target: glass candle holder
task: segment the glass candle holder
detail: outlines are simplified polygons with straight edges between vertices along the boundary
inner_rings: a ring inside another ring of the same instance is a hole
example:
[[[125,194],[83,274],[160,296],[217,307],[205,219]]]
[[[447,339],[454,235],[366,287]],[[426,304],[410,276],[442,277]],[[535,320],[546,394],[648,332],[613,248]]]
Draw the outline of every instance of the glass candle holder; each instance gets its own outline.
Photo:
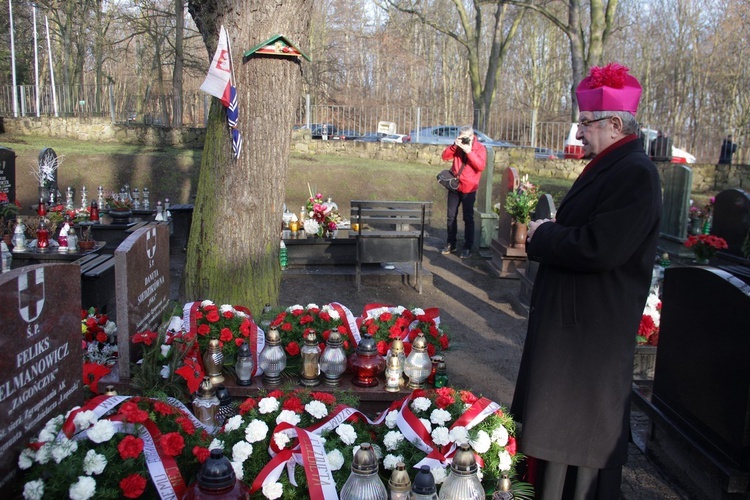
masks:
[[[224,378],[222,374],[224,358],[222,350],[218,339],[211,339],[208,344],[207,351],[204,353],[203,360],[206,373],[209,377],[212,384],[217,385],[224,382]]]
[[[352,384],[362,387],[374,387],[378,385],[377,376],[384,371],[385,365],[385,360],[379,355],[375,341],[370,334],[364,334],[355,352],[348,358],[348,367],[353,374]]]
[[[347,365],[347,360],[345,352],[343,348],[343,339],[340,333],[334,331],[329,334],[325,349],[321,355],[320,360],[320,369],[324,376],[323,380],[323,384],[330,387],[334,387],[340,384],[341,375],[345,372]]]
[[[403,462],[398,462],[388,482],[388,500],[408,500],[412,486],[408,473]]]
[[[437,490],[434,477],[428,465],[422,465],[416,476],[412,486],[410,500],[438,500]]]
[[[317,337],[314,331],[309,331],[305,337],[304,343],[300,352],[302,360],[302,370],[300,380],[301,384],[307,387],[314,387],[320,384],[319,376],[320,374],[320,359],[321,351],[317,341]]]
[[[355,454],[351,466],[351,474],[342,488],[340,495],[340,500],[387,500],[387,490],[378,475],[378,461],[375,455],[374,451],[369,443],[362,443],[359,449]]]
[[[272,328],[265,334],[266,340],[266,344],[259,356],[258,362],[259,366],[263,371],[263,384],[268,387],[275,387],[281,384],[282,379],[281,374],[286,367],[287,360],[286,355],[281,345],[281,340],[278,330]]]
[[[193,412],[196,417],[203,424],[211,427],[216,425],[216,418],[220,404],[213,386],[210,381],[209,377],[205,376],[193,402]]]
[[[237,385],[244,386],[248,386],[252,384],[252,378],[254,366],[254,363],[249,344],[244,339],[242,343],[239,347],[237,360],[235,364],[236,380]]]
[[[442,500],[481,500],[485,498],[485,493],[477,474],[478,467],[473,453],[468,444],[463,443],[455,454],[450,467],[450,472],[440,490],[439,498]]]
[[[427,342],[421,331],[412,343],[412,350],[410,354],[406,359],[404,371],[409,380],[408,388],[412,389],[424,388],[424,383],[431,372],[432,363],[427,351]]]

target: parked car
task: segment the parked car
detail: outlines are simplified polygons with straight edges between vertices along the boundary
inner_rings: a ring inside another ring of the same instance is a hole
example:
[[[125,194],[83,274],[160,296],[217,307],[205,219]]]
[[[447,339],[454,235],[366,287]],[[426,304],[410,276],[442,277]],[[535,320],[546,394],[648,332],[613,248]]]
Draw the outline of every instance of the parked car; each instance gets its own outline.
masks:
[[[380,142],[387,143],[404,143],[403,139],[408,136],[401,134],[388,134],[390,135],[386,135],[380,139]]]
[[[549,148],[539,147],[535,147],[535,159],[558,159],[558,154],[553,150]]]
[[[379,142],[386,134],[375,132],[367,132],[354,140],[361,142]]]
[[[331,139],[339,132],[336,126],[331,124],[311,124],[310,128],[311,130],[311,135],[312,139],[321,139],[324,135]]]
[[[358,131],[349,129],[340,130],[335,133],[332,139],[343,140],[354,140],[358,139],[361,135]]]
[[[564,142],[564,157],[567,159],[579,159],[583,158],[583,143],[576,138],[578,127],[578,123],[572,123],[567,139]],[[672,163],[695,163],[696,159],[695,156],[682,149],[672,146]],[[650,142],[657,137],[657,131],[653,129],[641,128],[644,135],[644,148],[648,153]]]
[[[427,144],[442,144],[449,145],[454,143],[461,127],[459,126],[437,126],[423,128],[418,131],[416,130],[411,131],[407,137],[403,139],[403,142],[407,142]],[[486,146],[503,147],[516,147],[516,145],[507,141],[495,140],[483,133],[475,129],[474,131],[481,143]]]

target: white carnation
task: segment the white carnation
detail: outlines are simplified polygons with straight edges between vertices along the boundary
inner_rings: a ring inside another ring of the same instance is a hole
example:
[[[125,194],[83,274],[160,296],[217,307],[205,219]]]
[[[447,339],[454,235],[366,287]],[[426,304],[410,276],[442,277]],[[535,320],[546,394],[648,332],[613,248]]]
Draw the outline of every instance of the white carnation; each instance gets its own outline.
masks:
[[[48,443],[42,446],[35,454],[35,460],[40,464],[45,464],[50,461],[51,455],[51,445]]]
[[[320,309],[318,305],[314,303],[309,303],[306,307],[307,310],[314,309]]]
[[[228,304],[224,304],[219,307],[219,310],[222,315],[223,314],[227,312],[234,312],[234,308],[230,305]]]
[[[115,323],[111,321],[107,321],[103,329],[106,334],[110,337],[114,335],[117,331],[117,328]]]
[[[491,440],[497,444],[502,447],[508,443],[509,435],[507,430],[502,425],[492,430],[491,436]]]
[[[163,356],[165,358],[168,356],[171,349],[171,345],[163,344],[160,346],[160,350],[161,356]]]
[[[433,430],[431,434],[433,442],[437,445],[441,446],[449,444],[450,442],[449,432],[447,428],[443,427],[438,427]]]
[[[59,464],[63,460],[74,453],[78,449],[78,444],[76,441],[72,441],[64,437],[62,439],[55,441],[55,442],[51,451],[51,455],[55,463]]]
[[[465,444],[469,442],[469,437],[468,430],[463,426],[456,426],[450,430],[449,435],[449,439],[457,445]]]
[[[491,439],[488,433],[483,430],[479,430],[476,436],[473,440],[469,440],[469,443],[476,452],[480,454],[486,453],[489,449],[492,443]]]
[[[98,419],[96,415],[93,411],[88,410],[80,412],[75,416],[73,421],[77,431],[84,430],[95,424]]]
[[[244,474],[243,465],[242,463],[231,461],[233,462],[230,462],[234,470],[237,479],[241,481],[244,479]]]
[[[99,444],[110,440],[115,435],[115,428],[111,421],[107,420],[98,420],[87,432],[89,439],[95,443]]]
[[[84,472],[88,475],[97,475],[102,473],[107,465],[107,461],[105,456],[97,453],[93,450],[89,450],[85,456],[83,462],[83,468]]]
[[[398,463],[404,462],[404,457],[401,455],[395,455],[389,454],[384,457],[383,463],[383,467],[387,470],[391,470],[395,469]]]
[[[436,467],[436,468],[432,468],[430,471],[433,475],[436,484],[442,484],[447,478],[447,473],[444,467]]]
[[[218,449],[223,450],[224,444],[221,440],[214,438],[208,447],[209,450],[216,449]]]
[[[283,449],[290,441],[290,438],[286,434],[282,432],[278,432],[273,435],[273,438],[275,443],[279,449]]]
[[[44,484],[42,480],[35,480],[27,482],[24,486],[23,493],[23,497],[27,500],[41,500],[44,496]]]
[[[200,306],[203,308],[204,308],[215,304],[210,300],[205,300],[201,302]]]
[[[265,439],[269,430],[267,425],[265,422],[255,419],[246,427],[245,432],[245,439],[250,443],[261,441]]]
[[[327,312],[331,318],[331,319],[336,320],[340,319],[340,315],[337,310],[330,306],[330,304],[328,304],[323,306],[323,307],[320,312]]]
[[[339,425],[336,429],[336,433],[340,438],[344,444],[349,445],[354,444],[357,438],[356,433],[352,425],[344,424]]]
[[[386,426],[390,429],[394,429],[396,426],[397,419],[398,415],[398,411],[396,410],[390,410],[386,416],[385,421]]]
[[[415,398],[411,404],[412,409],[419,411],[426,411],[431,406],[431,402],[428,398],[424,397]]]
[[[96,482],[92,477],[86,476],[79,476],[78,481],[69,487],[69,496],[71,500],[86,500],[94,496],[96,489]]]
[[[277,411],[279,407],[279,403],[277,399],[272,397],[267,397],[260,400],[258,404],[258,409],[261,414],[265,414],[270,413]]]
[[[335,449],[327,454],[327,457],[331,470],[334,471],[341,469],[345,461],[344,457],[340,450]]]
[[[503,450],[504,451],[499,452],[499,471],[507,471],[511,469],[512,463],[512,458],[508,452]]]
[[[402,315],[406,310],[406,308],[402,306],[398,306],[394,308],[393,309],[393,314],[396,315]]]
[[[304,311],[304,310],[303,306],[299,305],[298,303],[287,308],[287,312],[292,313],[297,310],[301,310]]]
[[[39,432],[38,441],[44,443],[53,442],[57,435],[57,431],[50,430],[46,427]]]
[[[276,424],[279,424],[283,422],[289,423],[290,425],[295,426],[299,423],[301,419],[299,415],[295,412],[291,410],[282,410],[279,414],[276,419]]]
[[[321,401],[313,400],[305,405],[305,410],[316,419],[321,419],[328,415],[328,411],[326,407]]]
[[[412,309],[412,313],[416,316],[421,316],[425,314],[425,312],[423,309],[419,308],[414,308],[416,309]]]
[[[447,411],[439,408],[432,411],[430,415],[430,422],[439,426],[444,426],[447,422],[451,420],[451,414]]]
[[[276,499],[281,497],[283,493],[283,484],[277,482],[267,484],[262,487],[262,492],[265,497],[272,500]]]
[[[235,415],[226,421],[224,428],[225,432],[230,432],[239,429],[242,424],[243,420],[242,415]]]
[[[23,470],[30,468],[33,464],[36,455],[35,451],[29,448],[24,448],[19,456],[18,463],[18,467]]]
[[[428,420],[424,418],[420,418],[419,420],[423,425],[428,433],[431,433],[432,431],[432,426],[429,420]]]
[[[394,430],[395,431],[390,431],[385,435],[383,439],[383,443],[388,451],[394,451],[405,438],[402,433]]]
[[[252,455],[253,450],[253,446],[245,441],[239,441],[233,446],[232,451],[232,461],[235,462],[242,463],[248,458]]]
[[[171,371],[169,366],[167,365],[162,365],[162,367],[160,371],[160,376],[164,379],[168,379],[170,375]]]

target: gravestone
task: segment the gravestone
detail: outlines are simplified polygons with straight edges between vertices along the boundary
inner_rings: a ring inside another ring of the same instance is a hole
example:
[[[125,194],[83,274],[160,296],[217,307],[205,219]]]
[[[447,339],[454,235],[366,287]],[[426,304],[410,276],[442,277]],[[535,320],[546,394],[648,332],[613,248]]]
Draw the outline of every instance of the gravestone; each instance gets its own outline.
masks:
[[[16,156],[13,150],[4,147],[0,147],[0,193],[4,193],[7,194],[9,202],[12,203],[16,200],[15,163]]]
[[[511,236],[512,218],[504,209],[506,199],[509,192],[518,188],[520,184],[520,177],[517,170],[513,167],[509,167],[504,170],[502,178],[499,203],[501,208],[498,219],[498,230],[497,237],[492,240],[491,244],[492,258],[489,265],[500,278],[517,278],[516,271],[524,266],[526,261],[526,255],[525,248],[511,246]]]
[[[741,189],[732,188],[720,192],[715,198],[712,228],[712,234],[722,237],[726,240],[728,247],[722,254],[726,254],[743,259],[742,246],[746,238],[750,238],[750,195]]]
[[[539,268],[539,263],[532,260],[526,261],[526,267],[518,270],[518,277],[521,287],[518,297],[519,304],[524,312],[528,313],[529,304],[531,303],[531,292],[534,287],[534,278],[536,278],[536,273]],[[555,205],[555,200],[552,199],[552,195],[546,193],[540,196],[531,220],[544,219],[554,219],[557,212]]]
[[[498,217],[493,208],[492,198],[493,194],[494,154],[494,147],[488,146],[487,153],[486,166],[481,175],[474,210],[474,217],[475,229],[474,240],[479,248],[487,248],[491,246],[491,242],[494,235]]]
[[[0,316],[2,323],[0,338],[0,476],[0,491],[8,491],[16,472],[18,454],[52,417],[82,403],[82,382],[80,276],[80,266],[73,264],[43,264],[27,266],[0,275]]]
[[[58,177],[59,158],[52,148],[45,148],[40,153],[38,158],[39,178],[44,180],[43,184],[40,181],[39,194],[40,199],[43,198],[51,204],[59,202]]]
[[[161,321],[162,314],[169,305],[170,287],[169,229],[165,223],[156,223],[138,229],[121,243],[114,252],[115,264],[116,302],[118,332],[119,368],[120,380],[130,377],[130,364],[137,361],[138,350],[133,348],[131,339],[134,334],[148,330],[156,331]]]
[[[692,170],[687,166],[676,164],[669,164],[662,171],[663,195],[663,203],[660,235],[681,244],[687,237],[688,214],[692,185]]]
[[[652,403],[666,418],[659,419],[648,446],[662,460],[673,462],[676,470],[687,471],[688,480],[704,492],[707,498],[747,498],[730,495],[740,491],[746,493],[750,471],[750,337],[750,286],[728,273],[712,267],[668,267],[665,272],[658,352],[654,377]]]

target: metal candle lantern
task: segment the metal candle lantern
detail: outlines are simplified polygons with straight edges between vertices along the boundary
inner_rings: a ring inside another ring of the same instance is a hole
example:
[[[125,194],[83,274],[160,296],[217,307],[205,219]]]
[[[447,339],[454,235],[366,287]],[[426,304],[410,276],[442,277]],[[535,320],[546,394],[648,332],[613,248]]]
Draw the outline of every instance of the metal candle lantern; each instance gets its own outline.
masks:
[[[216,394],[219,401],[219,407],[217,411],[216,424],[220,426],[224,424],[226,420],[234,416],[236,412],[232,403],[232,398],[227,388],[223,385],[218,385],[216,388]]]
[[[398,462],[388,482],[389,500],[407,500],[409,497],[412,485],[408,474],[405,468],[405,464],[402,462]]]
[[[453,458],[450,468],[450,473],[441,488],[439,498],[443,500],[481,500],[485,498],[485,493],[480,480],[477,475],[478,466],[473,453],[467,444],[463,443]]]
[[[353,384],[361,387],[374,387],[378,385],[377,376],[384,371],[385,365],[385,360],[378,354],[376,342],[370,334],[365,333],[357,347],[356,351],[348,358],[348,367],[354,375],[352,381]]]
[[[515,497],[511,491],[512,484],[507,474],[503,473],[499,479],[497,484],[496,491],[493,493],[492,500],[511,500]]]
[[[266,340],[266,344],[259,356],[258,364],[263,371],[263,384],[268,387],[274,387],[280,385],[282,379],[281,374],[286,367],[287,360],[286,355],[281,345],[281,341],[279,333],[275,328],[271,328],[265,335]]]
[[[410,500],[438,500],[437,491],[434,477],[428,465],[422,465],[420,470],[418,471],[412,486],[412,490]]]
[[[427,342],[421,331],[412,343],[412,350],[406,361],[404,371],[409,379],[408,388],[415,389],[423,388],[424,382],[430,374],[432,365],[431,360],[427,352]]]
[[[218,339],[210,339],[207,350],[203,357],[204,366],[207,374],[210,378],[211,383],[215,386],[224,382],[224,378],[222,374],[224,356]]]
[[[400,389],[400,381],[402,373],[398,357],[391,354],[388,358],[385,373],[385,390],[389,392],[398,392]]]
[[[252,384],[252,377],[254,366],[252,355],[249,344],[244,339],[242,343],[239,347],[237,360],[235,364],[236,380],[237,385],[244,386],[248,386]]]
[[[300,380],[301,384],[307,387],[313,387],[320,384],[319,378],[320,372],[320,359],[321,351],[318,345],[316,335],[314,331],[309,331],[305,337],[303,346],[301,349],[302,367],[302,371]]]
[[[369,443],[362,443],[359,449],[355,454],[351,466],[351,474],[342,488],[340,495],[341,500],[387,500],[387,490],[378,475],[378,462],[373,449]]]
[[[18,216],[16,220],[16,226],[14,231],[13,242],[13,252],[19,252],[26,251],[25,240],[25,227],[20,216]]]
[[[212,498],[234,499],[249,498],[249,490],[243,483],[237,480],[236,475],[229,459],[223,456],[223,451],[217,447],[210,451],[210,456],[202,465],[197,478],[187,490],[182,498],[186,500],[196,500]]]
[[[193,403],[193,412],[200,422],[208,426],[216,426],[216,418],[220,404],[213,386],[210,381],[209,377],[205,375]]]
[[[404,371],[406,357],[404,348],[404,344],[402,340],[397,338],[392,341],[390,347],[390,351],[391,355],[397,356],[399,360],[401,373],[400,378],[400,385],[403,386],[405,385],[405,381],[403,375],[403,369]]]
[[[320,358],[320,369],[324,376],[323,384],[327,386],[334,387],[339,385],[341,376],[345,372],[347,364],[346,354],[343,348],[343,339],[340,333],[333,331],[329,336],[326,343],[326,347]]]

